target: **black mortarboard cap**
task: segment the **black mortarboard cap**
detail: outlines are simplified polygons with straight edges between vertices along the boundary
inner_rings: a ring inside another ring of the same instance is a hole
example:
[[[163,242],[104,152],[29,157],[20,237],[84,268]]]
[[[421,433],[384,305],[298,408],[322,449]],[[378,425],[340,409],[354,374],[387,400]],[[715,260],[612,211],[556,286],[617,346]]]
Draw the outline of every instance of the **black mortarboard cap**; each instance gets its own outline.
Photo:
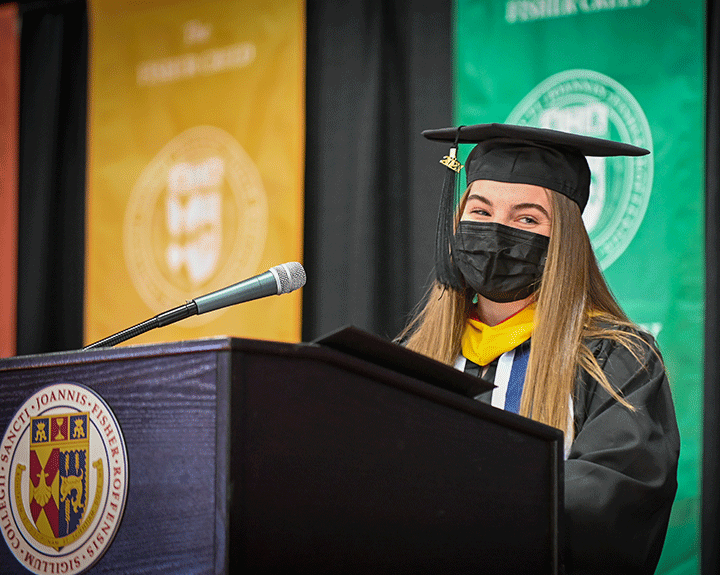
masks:
[[[441,284],[458,289],[462,289],[463,283],[451,257],[455,204],[455,178],[461,167],[455,158],[457,146],[460,142],[477,144],[467,157],[465,165],[467,185],[477,180],[486,180],[537,185],[561,193],[577,203],[582,211],[587,203],[590,190],[590,172],[586,156],[639,156],[650,154],[648,150],[628,144],[548,129],[504,124],[481,124],[423,131],[422,135],[431,140],[452,142],[451,154],[443,159],[442,163],[448,167],[441,199],[436,242],[436,276]]]

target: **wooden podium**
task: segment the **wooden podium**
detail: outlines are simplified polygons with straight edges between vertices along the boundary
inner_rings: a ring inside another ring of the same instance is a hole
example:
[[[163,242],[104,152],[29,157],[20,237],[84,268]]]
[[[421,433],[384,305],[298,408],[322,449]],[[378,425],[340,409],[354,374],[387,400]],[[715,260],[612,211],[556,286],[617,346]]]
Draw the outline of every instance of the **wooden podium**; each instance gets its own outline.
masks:
[[[408,374],[325,346],[220,338],[206,340],[12,358],[0,361],[0,436],[24,401],[43,386],[59,382],[80,383],[97,392],[112,409],[124,434],[129,460],[129,484],[125,513],[113,544],[90,572],[105,573],[439,573],[558,573],[561,559],[562,479],[562,432],[478,402]],[[0,545],[0,573],[27,573],[2,541]]]

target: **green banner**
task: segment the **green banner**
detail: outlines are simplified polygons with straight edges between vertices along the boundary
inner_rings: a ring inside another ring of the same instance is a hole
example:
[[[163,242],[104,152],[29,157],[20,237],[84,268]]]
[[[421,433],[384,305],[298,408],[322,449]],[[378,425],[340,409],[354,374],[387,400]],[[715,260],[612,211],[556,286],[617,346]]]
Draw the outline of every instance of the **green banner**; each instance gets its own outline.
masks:
[[[704,138],[705,3],[701,1],[649,0],[457,0],[455,18],[455,117],[457,124],[505,122],[558,129],[632,143],[652,150],[652,155],[634,161],[623,158],[591,158],[592,196],[583,216],[599,261],[613,291],[630,317],[658,337],[672,386],[682,440],[678,491],[658,573],[699,573],[700,488],[702,423],[702,366],[704,303],[704,192],[703,188]]]

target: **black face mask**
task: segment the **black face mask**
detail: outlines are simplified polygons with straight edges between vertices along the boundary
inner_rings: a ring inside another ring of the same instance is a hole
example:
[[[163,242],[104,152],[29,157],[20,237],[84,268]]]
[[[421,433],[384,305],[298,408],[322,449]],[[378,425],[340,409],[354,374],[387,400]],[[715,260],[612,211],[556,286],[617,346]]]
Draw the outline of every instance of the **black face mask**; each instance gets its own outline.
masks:
[[[477,293],[495,302],[505,303],[524,299],[532,294],[540,284],[550,239],[546,236],[492,222],[461,221],[453,240],[453,258],[467,285]]]

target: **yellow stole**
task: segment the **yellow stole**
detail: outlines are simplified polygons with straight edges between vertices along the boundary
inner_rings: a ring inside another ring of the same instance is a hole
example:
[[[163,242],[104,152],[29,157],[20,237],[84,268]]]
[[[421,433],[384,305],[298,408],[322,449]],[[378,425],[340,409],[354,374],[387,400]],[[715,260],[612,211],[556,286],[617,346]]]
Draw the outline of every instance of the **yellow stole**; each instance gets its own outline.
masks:
[[[523,309],[499,324],[494,326],[489,326],[477,319],[472,318],[468,319],[461,339],[462,353],[467,359],[481,366],[485,366],[504,353],[513,349],[529,339],[534,327],[534,319],[536,304],[532,303]]]

